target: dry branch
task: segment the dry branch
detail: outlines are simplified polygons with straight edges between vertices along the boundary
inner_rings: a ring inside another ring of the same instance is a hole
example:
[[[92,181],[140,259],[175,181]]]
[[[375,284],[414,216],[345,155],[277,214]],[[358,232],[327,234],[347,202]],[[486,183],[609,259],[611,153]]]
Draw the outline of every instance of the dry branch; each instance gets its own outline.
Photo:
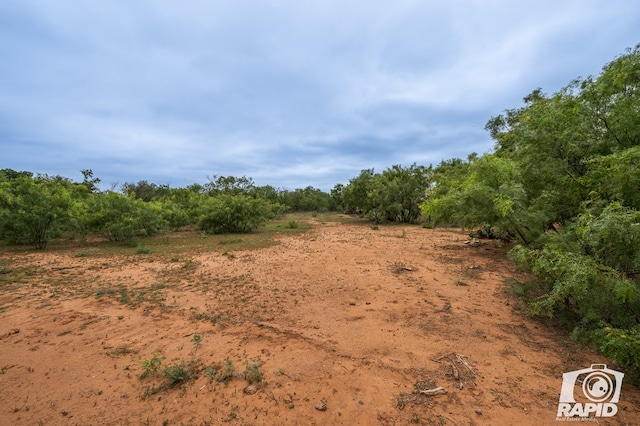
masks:
[[[442,394],[446,394],[447,393],[446,389],[445,389],[441,387],[437,387],[432,389],[417,390],[413,392],[415,393],[424,394],[424,395],[431,396]]]

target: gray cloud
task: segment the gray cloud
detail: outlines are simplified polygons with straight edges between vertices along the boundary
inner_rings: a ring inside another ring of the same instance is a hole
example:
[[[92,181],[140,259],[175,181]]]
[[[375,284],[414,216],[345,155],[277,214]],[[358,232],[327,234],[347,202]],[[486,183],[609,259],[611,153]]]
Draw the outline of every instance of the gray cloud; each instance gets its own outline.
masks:
[[[0,5],[0,53],[4,59],[0,72],[0,166],[79,178],[79,169],[90,168],[106,183],[146,180],[178,186],[206,182],[206,175],[248,175],[260,184],[294,188],[312,185],[328,190],[336,183],[345,183],[365,168],[383,169],[394,164],[428,164],[490,150],[493,144],[483,128],[488,119],[505,109],[519,106],[523,96],[538,87],[553,93],[575,77],[597,74],[603,65],[640,41],[640,7],[628,1],[545,1],[527,5],[504,1],[304,1],[171,1],[103,2],[27,0]]]

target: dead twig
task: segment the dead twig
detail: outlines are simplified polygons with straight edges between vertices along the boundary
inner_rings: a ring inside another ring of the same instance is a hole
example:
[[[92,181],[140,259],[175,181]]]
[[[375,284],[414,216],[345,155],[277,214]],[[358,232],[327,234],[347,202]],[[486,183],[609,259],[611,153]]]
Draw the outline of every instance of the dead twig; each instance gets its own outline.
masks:
[[[476,373],[473,368],[469,365],[464,356],[460,355],[456,353],[455,356],[461,364],[462,364],[471,372],[474,377]]]
[[[446,389],[445,389],[441,387],[435,387],[437,388],[420,390],[415,390],[414,393],[423,394],[428,396],[432,396],[441,394],[445,394],[447,393]]]

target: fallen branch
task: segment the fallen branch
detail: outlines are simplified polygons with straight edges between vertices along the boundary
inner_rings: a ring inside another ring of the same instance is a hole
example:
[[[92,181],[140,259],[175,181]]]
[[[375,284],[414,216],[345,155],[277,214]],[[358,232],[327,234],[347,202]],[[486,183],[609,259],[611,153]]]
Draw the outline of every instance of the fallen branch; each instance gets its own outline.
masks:
[[[475,376],[475,372],[473,369],[467,362],[464,358],[465,357],[456,353],[455,355],[458,360],[471,372],[473,376]]]
[[[414,391],[414,393],[423,394],[428,396],[432,396],[441,394],[445,394],[447,393],[446,389],[445,389],[441,387],[435,387],[437,388],[430,389],[418,390]]]

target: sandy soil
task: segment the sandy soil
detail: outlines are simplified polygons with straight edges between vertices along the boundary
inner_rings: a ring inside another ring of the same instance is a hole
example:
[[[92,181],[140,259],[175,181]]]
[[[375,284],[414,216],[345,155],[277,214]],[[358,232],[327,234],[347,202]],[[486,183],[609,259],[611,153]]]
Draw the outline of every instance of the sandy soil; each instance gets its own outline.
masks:
[[[383,425],[422,424],[445,425],[554,425],[563,373],[601,362],[615,368],[612,362],[570,341],[564,333],[527,316],[526,310],[510,289],[509,279],[523,280],[505,256],[506,248],[492,240],[470,245],[466,234],[458,231],[391,226],[374,229],[367,225],[316,222],[308,233],[281,236],[277,245],[257,250],[226,250],[168,256],[159,254],[139,255],[83,256],[72,250],[0,254],[6,265],[0,283],[0,425],[334,425]],[[599,420],[599,424],[640,424],[640,392],[629,383],[624,383],[616,417]],[[179,371],[189,372],[191,377],[175,377]],[[432,396],[419,392],[439,388]]]

